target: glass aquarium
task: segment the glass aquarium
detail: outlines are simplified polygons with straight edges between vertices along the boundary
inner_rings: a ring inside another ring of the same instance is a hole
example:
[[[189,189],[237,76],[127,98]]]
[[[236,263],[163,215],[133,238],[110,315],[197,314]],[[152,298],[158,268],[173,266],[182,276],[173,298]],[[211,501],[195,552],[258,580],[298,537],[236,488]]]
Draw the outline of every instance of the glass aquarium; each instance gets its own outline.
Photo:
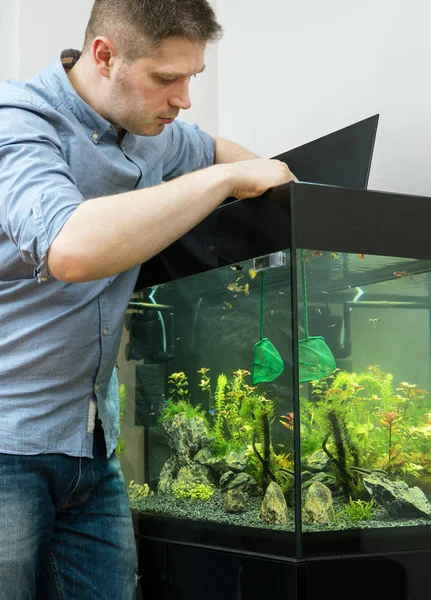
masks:
[[[167,536],[184,536],[190,541],[210,540],[221,547],[247,548],[271,554],[298,557],[317,550],[328,542],[380,539],[379,532],[391,545],[391,534],[403,550],[403,532],[420,532],[429,539],[431,512],[431,265],[422,239],[397,236],[396,222],[390,238],[381,216],[405,197],[290,183],[274,192],[272,206],[251,203],[246,217],[257,227],[262,226],[258,210],[265,212],[266,231],[257,239],[251,227],[239,229],[236,248],[212,265],[186,276],[147,285],[134,294],[126,317],[123,348],[119,359],[123,422],[120,458],[129,488],[131,506],[144,531],[162,527]],[[230,227],[235,228],[235,208],[226,205],[219,227],[231,216]],[[373,207],[374,220],[361,210]]]

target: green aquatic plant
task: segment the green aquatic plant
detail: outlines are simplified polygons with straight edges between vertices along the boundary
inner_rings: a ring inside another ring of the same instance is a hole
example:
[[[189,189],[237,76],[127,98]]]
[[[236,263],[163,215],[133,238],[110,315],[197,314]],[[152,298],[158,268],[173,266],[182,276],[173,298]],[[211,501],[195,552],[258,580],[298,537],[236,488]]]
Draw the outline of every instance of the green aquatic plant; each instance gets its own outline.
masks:
[[[184,414],[186,418],[191,419],[195,417],[200,417],[206,420],[206,416],[205,412],[200,405],[194,406],[187,401],[181,400],[178,402],[174,402],[168,399],[162,406],[160,410],[160,415],[159,422],[162,423],[170,420],[175,416],[179,414]]]
[[[168,381],[170,388],[168,399],[164,402],[160,410],[159,424],[162,424],[179,414],[183,414],[189,419],[196,417],[201,417],[207,422],[205,411],[201,409],[200,405],[195,406],[191,403],[191,399],[188,384],[188,379],[184,372],[170,374]]]
[[[343,486],[344,496],[356,499],[361,496],[361,486],[354,473],[353,467],[361,467],[369,470],[382,469],[391,477],[416,478],[431,476],[431,461],[429,457],[431,450],[431,414],[427,417],[429,409],[429,392],[405,381],[395,386],[392,374],[383,372],[378,366],[371,366],[361,373],[337,371],[327,378],[311,383],[311,398],[301,398],[301,447],[304,458],[315,450],[319,440],[322,448],[337,467],[339,484]],[[357,489],[349,491],[352,482]]]
[[[208,373],[210,369],[203,367],[197,371],[201,376],[201,382],[197,385],[208,395],[209,415],[209,419],[206,418],[214,440],[213,445],[213,451],[217,456],[221,456],[229,451],[229,444],[225,438],[223,428],[225,397],[225,391],[227,383],[227,377],[223,374],[218,375],[217,383],[214,395],[213,396],[211,385],[211,379]]]
[[[153,493],[150,488],[146,483],[142,485],[135,483],[134,480],[131,480],[128,487],[128,497],[131,502],[136,501],[143,500],[143,499],[153,495]]]
[[[301,450],[303,456],[308,456],[321,449],[322,447],[322,437],[320,429],[316,427],[316,411],[319,403],[310,400],[302,394],[300,400],[301,417],[300,424]]]
[[[201,380],[198,385],[202,390],[208,394],[208,405],[210,410],[214,408],[213,405],[213,399],[211,385],[211,379],[208,373],[211,369],[203,367],[197,371],[201,376]]]
[[[181,402],[179,401],[189,402],[190,398],[190,393],[188,387],[188,379],[184,372],[177,372],[171,374],[168,379],[168,383],[170,386],[169,399],[173,402]]]
[[[372,511],[374,507],[374,498],[369,501],[364,501],[360,499],[354,500],[350,497],[349,502],[345,505],[343,509],[336,514],[334,518],[336,521],[359,522],[364,521],[368,521],[371,519]]]
[[[263,394],[258,394],[256,386],[251,386],[246,383],[247,378],[251,375],[249,371],[240,369],[234,372],[230,380],[223,373],[218,376],[215,391],[212,395],[210,378],[208,374],[208,369],[203,368],[198,371],[201,375],[201,380],[199,387],[208,395],[214,404],[214,408],[209,410],[212,425],[210,429],[210,433],[214,440],[211,450],[217,455],[227,454],[230,450],[251,447],[257,460],[255,462],[256,479],[263,485],[277,480],[272,471],[271,462],[272,447],[271,442],[271,427],[274,420],[274,403]]]
[[[222,437],[223,417],[223,413],[225,406],[225,392],[227,384],[227,378],[224,374],[220,374],[217,380],[217,384],[215,394],[215,422],[214,431],[217,437]]]
[[[324,435],[321,448],[336,467],[338,475],[337,482],[341,487],[346,500],[352,495],[355,499],[360,497],[364,491],[362,482],[358,474],[350,470],[351,466],[359,467],[361,462],[358,445],[353,432],[349,424],[355,422],[352,414],[355,395],[361,387],[352,377],[349,373],[337,370],[336,372],[321,380],[312,382],[312,391],[317,398],[318,405],[314,413],[314,418]]]
[[[182,483],[174,486],[172,491],[174,496],[179,500],[188,501],[207,501],[213,496],[214,492],[214,488],[210,485],[195,483]]]
[[[267,486],[272,481],[277,481],[277,480],[271,468],[271,423],[273,419],[273,404],[262,401],[262,397],[255,397],[256,403],[255,402],[256,409],[254,415],[255,426],[252,435],[252,446],[254,451],[262,466],[262,475],[261,480],[263,485]],[[262,453],[258,451],[257,444],[258,439],[260,441],[263,451]]]

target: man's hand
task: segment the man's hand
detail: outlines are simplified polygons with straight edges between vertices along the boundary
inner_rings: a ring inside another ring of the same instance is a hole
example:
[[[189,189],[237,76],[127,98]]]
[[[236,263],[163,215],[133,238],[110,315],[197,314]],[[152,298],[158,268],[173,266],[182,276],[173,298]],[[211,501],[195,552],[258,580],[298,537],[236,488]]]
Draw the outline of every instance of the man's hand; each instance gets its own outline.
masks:
[[[232,163],[228,166],[231,170],[232,196],[239,199],[253,198],[261,195],[270,188],[292,181],[298,181],[285,163],[274,159],[255,159]]]

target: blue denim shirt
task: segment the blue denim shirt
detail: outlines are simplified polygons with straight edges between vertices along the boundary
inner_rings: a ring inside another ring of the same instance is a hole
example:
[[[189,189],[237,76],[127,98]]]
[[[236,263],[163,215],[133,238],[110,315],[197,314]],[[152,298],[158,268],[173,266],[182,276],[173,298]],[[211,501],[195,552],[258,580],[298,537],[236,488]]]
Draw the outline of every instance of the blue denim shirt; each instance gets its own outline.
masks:
[[[121,338],[124,316],[140,267],[109,278],[87,283],[64,283],[50,276],[47,265],[47,253],[51,243],[79,204],[87,199],[119,193],[155,185],[190,171],[214,164],[215,140],[197,128],[176,121],[155,137],[142,137],[127,133],[120,143],[115,128],[97,113],[76,94],[59,58],[50,68],[26,82],[8,81],[0,85],[0,452],[16,454],[63,453],[74,456],[92,457],[94,417],[97,409],[104,428],[108,456],[115,450],[119,435],[118,389],[114,368]]]

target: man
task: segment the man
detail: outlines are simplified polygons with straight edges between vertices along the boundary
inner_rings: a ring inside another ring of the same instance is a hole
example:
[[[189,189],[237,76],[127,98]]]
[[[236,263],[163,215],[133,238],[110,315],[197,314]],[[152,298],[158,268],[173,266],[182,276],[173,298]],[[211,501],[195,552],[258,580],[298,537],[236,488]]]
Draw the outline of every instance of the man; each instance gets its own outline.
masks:
[[[0,599],[9,600],[64,598],[68,600],[127,599],[134,597],[137,574],[133,530],[124,481],[114,452],[119,433],[117,384],[114,367],[120,341],[123,319],[141,264],[193,228],[229,195],[242,199],[262,194],[266,189],[294,179],[287,166],[277,161],[263,160],[230,141],[212,138],[201,130],[175,121],[181,109],[189,109],[189,79],[203,71],[205,44],[216,41],[222,31],[207,0],[95,0],[82,53],[67,51],[51,68],[26,82],[6,82],[0,86],[0,317],[2,325],[0,379]]]

